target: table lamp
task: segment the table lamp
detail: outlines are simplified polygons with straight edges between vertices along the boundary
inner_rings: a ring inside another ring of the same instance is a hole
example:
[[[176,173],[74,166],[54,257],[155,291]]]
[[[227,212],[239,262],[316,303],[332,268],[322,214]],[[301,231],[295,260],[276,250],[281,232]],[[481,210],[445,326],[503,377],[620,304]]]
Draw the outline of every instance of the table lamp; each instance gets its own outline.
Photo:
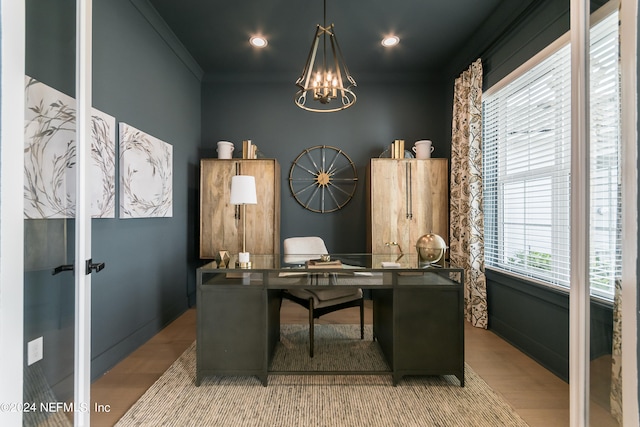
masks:
[[[238,264],[240,268],[251,268],[250,256],[248,252],[246,252],[246,204],[257,204],[257,200],[255,180],[255,176],[236,175],[231,178],[230,204],[235,205],[242,205],[242,211],[243,226],[242,237],[242,251],[238,255]]]

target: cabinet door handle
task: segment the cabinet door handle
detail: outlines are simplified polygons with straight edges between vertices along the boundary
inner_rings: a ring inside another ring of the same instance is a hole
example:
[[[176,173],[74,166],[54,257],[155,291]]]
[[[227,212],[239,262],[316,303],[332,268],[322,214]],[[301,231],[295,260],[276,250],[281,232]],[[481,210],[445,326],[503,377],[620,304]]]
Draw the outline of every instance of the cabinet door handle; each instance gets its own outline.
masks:
[[[409,190],[409,219],[413,219],[412,199],[412,164],[408,162],[409,168],[409,180],[408,184]]]
[[[405,163],[405,218],[408,219],[409,215],[409,211],[408,192],[408,165],[409,164]]]
[[[411,188],[412,174],[411,163],[407,162],[405,165],[405,186],[406,184],[405,193],[406,215],[406,219],[412,219],[412,186]]]

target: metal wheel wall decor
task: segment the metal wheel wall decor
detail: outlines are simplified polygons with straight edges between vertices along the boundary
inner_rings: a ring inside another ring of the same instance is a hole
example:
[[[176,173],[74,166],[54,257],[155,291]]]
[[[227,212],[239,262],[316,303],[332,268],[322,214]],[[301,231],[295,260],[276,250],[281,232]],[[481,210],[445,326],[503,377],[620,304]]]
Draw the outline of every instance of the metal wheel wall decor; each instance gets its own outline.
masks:
[[[293,162],[289,176],[290,189],[295,199],[305,208],[314,212],[323,213],[333,212],[342,208],[350,201],[355,192],[358,178],[356,168],[348,155],[341,150],[331,146],[321,145],[305,149]]]

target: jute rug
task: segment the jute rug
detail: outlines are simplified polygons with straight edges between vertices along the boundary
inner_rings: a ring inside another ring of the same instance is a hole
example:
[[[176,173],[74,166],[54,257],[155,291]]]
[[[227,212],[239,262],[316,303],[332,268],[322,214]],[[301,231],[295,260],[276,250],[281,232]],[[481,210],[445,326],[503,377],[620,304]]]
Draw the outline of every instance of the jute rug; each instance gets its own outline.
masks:
[[[357,426],[418,426],[467,427],[528,426],[480,377],[467,366],[465,372],[465,387],[460,387],[456,377],[406,377],[394,388],[390,375],[271,375],[265,388],[256,377],[209,377],[203,379],[200,387],[195,387],[195,342],[130,409],[116,425],[121,426]],[[287,367],[291,370],[303,368],[313,370],[341,369],[374,370],[387,369],[376,342],[371,341],[371,326],[366,329],[365,341],[359,340],[359,327],[355,325],[316,325],[316,353],[313,359],[308,358],[307,325],[281,325],[281,336],[271,368],[276,371]]]

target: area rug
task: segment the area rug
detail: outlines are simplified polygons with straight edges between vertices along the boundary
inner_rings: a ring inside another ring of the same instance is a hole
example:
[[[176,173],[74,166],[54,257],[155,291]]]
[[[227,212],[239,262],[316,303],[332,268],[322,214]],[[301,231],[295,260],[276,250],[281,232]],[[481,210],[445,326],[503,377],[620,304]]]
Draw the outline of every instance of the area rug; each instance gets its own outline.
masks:
[[[281,326],[281,338],[275,349],[272,362],[269,371],[391,371],[377,342],[373,340],[371,325],[366,325],[364,339],[360,339],[360,325],[316,325],[314,340],[314,358],[309,358],[309,334],[308,325],[296,325],[286,324]],[[275,378],[275,376],[270,376],[269,381]]]
[[[487,427],[506,426],[528,426],[512,408],[466,365],[465,368],[465,387],[460,387],[458,380],[452,376],[404,377],[395,388],[390,375],[271,375],[265,388],[256,377],[216,376],[204,378],[199,388],[195,386],[196,359],[194,342],[118,422],[117,426],[383,426]],[[357,370],[377,370],[387,366],[371,338],[371,326],[367,328],[365,340],[359,340],[359,327],[355,325],[316,325],[316,355],[309,361],[306,325],[281,325],[281,342],[277,347],[271,369],[287,366],[293,371],[303,367],[319,370],[337,369],[342,370],[355,366]],[[372,352],[378,356],[364,355]]]

